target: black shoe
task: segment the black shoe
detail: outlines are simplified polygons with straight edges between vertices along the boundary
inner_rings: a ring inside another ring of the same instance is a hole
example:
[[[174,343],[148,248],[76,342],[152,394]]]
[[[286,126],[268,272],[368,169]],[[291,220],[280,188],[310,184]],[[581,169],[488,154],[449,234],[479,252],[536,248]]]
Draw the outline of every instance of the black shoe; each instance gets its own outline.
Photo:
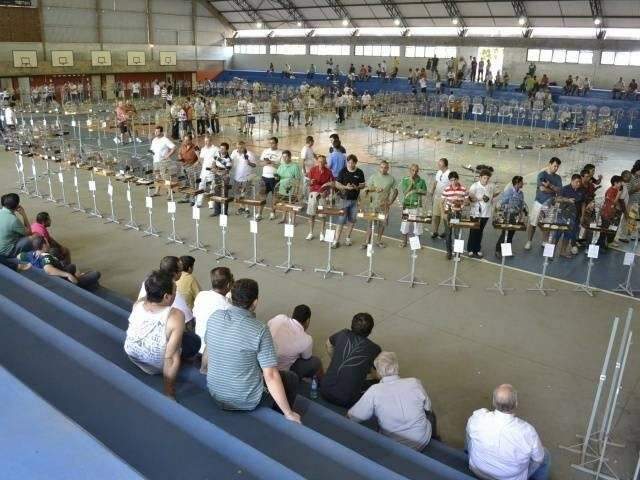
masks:
[[[433,232],[435,233],[432,233],[431,237],[432,239],[436,239],[438,237],[438,233],[437,232]]]
[[[220,215],[220,213],[213,213],[209,215],[211,216],[209,217],[216,217]]]
[[[446,237],[445,233],[442,233],[438,235],[440,237],[438,238],[444,239]]]
[[[447,252],[446,256],[447,258],[447,260],[451,260],[452,258],[452,254],[451,252]]]
[[[501,252],[496,250],[495,253],[495,257],[500,260],[501,258],[502,260],[502,256]]]

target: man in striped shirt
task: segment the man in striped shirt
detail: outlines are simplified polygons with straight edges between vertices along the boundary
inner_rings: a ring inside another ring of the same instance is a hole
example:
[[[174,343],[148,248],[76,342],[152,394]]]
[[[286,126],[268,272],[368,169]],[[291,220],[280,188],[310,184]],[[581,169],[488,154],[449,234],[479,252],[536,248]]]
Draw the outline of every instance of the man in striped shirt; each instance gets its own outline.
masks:
[[[217,404],[223,409],[247,411],[253,410],[259,406],[271,406],[281,411],[286,419],[300,423],[300,416],[290,408],[295,398],[298,378],[294,372],[277,370],[277,355],[269,328],[255,317],[259,291],[257,282],[251,279],[241,279],[235,282],[231,290],[231,305],[228,309],[215,311],[208,320],[205,337],[206,349],[204,353],[208,358],[207,388]]]
[[[459,218],[462,209],[464,205],[469,203],[469,198],[467,190],[460,182],[457,172],[453,171],[448,174],[449,184],[444,189],[442,193],[443,209],[446,218],[445,227],[447,259],[452,259],[453,244],[451,219],[455,218]]]

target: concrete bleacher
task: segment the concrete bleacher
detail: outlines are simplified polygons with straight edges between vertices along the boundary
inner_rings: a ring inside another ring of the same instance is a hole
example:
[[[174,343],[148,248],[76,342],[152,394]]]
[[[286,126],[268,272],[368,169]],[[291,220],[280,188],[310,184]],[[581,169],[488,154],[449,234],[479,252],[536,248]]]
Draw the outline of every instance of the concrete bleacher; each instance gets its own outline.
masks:
[[[602,107],[609,107],[613,116],[616,110],[622,110],[617,119],[616,135],[640,138],[640,121],[639,116],[640,102],[629,99],[613,99],[611,90],[601,89],[593,89],[585,96],[565,96],[561,86],[551,86],[552,101],[557,105],[580,105],[585,108],[589,106]],[[330,83],[326,74],[317,74],[310,80],[301,72],[294,73],[294,78],[285,78],[280,73],[268,74],[264,71],[246,70],[225,70],[215,80],[219,82],[226,82],[236,78],[246,79],[247,81],[283,87],[298,87],[305,82],[314,85],[326,85]],[[366,90],[373,94],[384,92],[390,92],[411,93],[412,89],[405,77],[399,77],[393,80],[383,80],[375,76],[367,81],[359,81],[355,82],[355,89],[359,94]],[[458,88],[445,87],[445,93],[452,93],[456,96],[483,97],[487,97],[487,92],[483,84],[466,81]],[[507,88],[494,90],[492,98],[497,101],[509,103],[513,101],[522,102],[526,100],[528,96],[518,90],[519,85],[511,84]],[[433,94],[435,90],[435,82],[431,79],[428,83],[428,93]],[[339,83],[344,84],[346,77],[340,76]],[[557,122],[551,122],[551,128],[557,128]]]
[[[127,302],[108,290],[98,296],[35,269],[21,274],[0,266],[0,298],[3,317],[0,327],[7,348],[0,349],[0,362],[8,372],[61,414],[91,435],[132,469],[150,478],[254,478],[417,479],[471,479],[462,453],[433,441],[427,455],[420,454],[299,395],[294,408],[302,415],[303,426],[293,424],[272,410],[263,408],[244,413],[222,411],[215,406],[206,390],[205,379],[192,365],[181,368],[177,392],[178,403],[163,397],[161,376],[146,376],[126,358],[123,345],[128,314]]]

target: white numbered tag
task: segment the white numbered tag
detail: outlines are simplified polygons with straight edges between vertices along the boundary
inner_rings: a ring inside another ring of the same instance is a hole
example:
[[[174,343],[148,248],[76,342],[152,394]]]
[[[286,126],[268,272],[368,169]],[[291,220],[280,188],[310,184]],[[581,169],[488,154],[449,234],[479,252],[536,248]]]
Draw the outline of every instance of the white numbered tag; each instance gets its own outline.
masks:
[[[512,244],[510,243],[502,243],[501,246],[501,253],[503,257],[508,257],[513,255],[512,250]]]
[[[107,192],[109,196],[113,196],[113,186],[112,184],[108,184],[107,188]]]
[[[43,126],[47,126],[47,120],[45,119],[43,119],[42,123],[43,121]]]
[[[63,183],[64,181],[63,173],[59,171],[58,176],[59,183]]]
[[[255,234],[259,233],[258,232],[258,224],[256,220],[251,220],[250,223],[250,233]]]
[[[373,255],[373,244],[369,243],[370,244],[367,244],[366,252],[366,256],[368,257],[372,257]]]
[[[213,209],[214,207],[214,203],[213,201],[209,201],[208,203],[208,207],[209,209]]]
[[[222,227],[227,227],[228,223],[228,215],[224,214],[221,214],[219,217],[219,226]]]
[[[195,220],[200,220],[200,209],[196,206],[195,205],[192,209],[192,219]]]
[[[634,264],[635,254],[632,252],[628,252],[624,254],[623,265],[628,266],[630,266]]]
[[[130,202],[131,202],[131,191],[129,190],[127,190],[126,195],[127,201]]]
[[[37,172],[36,168],[35,163],[32,163],[32,174],[35,176],[37,176]]]
[[[76,127],[76,121],[74,120],[72,120],[71,125],[72,127]]]
[[[292,224],[288,224],[288,223],[284,225],[284,236],[287,238],[293,238],[294,236],[294,225]]]
[[[555,247],[555,245],[550,243],[546,243],[544,246],[543,255],[545,257],[550,258],[554,257]]]
[[[460,254],[464,253],[464,240],[460,239],[455,239],[454,242],[453,249],[454,253],[458,253]]]
[[[610,225],[608,229],[608,230],[613,232],[617,232],[618,228],[618,226],[616,225]]]
[[[119,170],[119,175],[124,176],[124,170]]]
[[[378,220],[385,220],[386,217],[385,214],[381,213],[377,215]]]
[[[590,244],[588,250],[587,254],[588,258],[597,259],[599,254],[599,246],[594,244]]]
[[[596,222],[592,222],[591,224],[590,222],[590,228],[597,228],[597,226]]]
[[[152,197],[148,196],[146,197],[145,198],[145,204],[146,208],[151,209],[153,208],[153,201]]]
[[[89,186],[89,191],[94,192],[96,191],[96,182],[92,180],[91,180],[88,182]]]
[[[77,187],[78,187],[78,180],[77,176],[74,175],[74,186]]]
[[[34,124],[33,118],[31,118],[29,122],[32,127]]]
[[[170,214],[175,214],[176,212],[176,202],[172,201],[168,201],[170,202],[167,202],[167,212]]]
[[[326,229],[324,236],[324,241],[330,243],[331,243],[334,241],[335,235],[335,230],[331,229]]]
[[[107,126],[107,125],[106,121],[102,121],[101,126],[103,127],[101,128],[106,128]]]
[[[449,223],[452,225],[456,225],[460,223],[460,220],[457,218],[453,218],[449,220]]]
[[[420,250],[421,248],[420,237],[416,235],[409,238],[409,245],[411,250]]]

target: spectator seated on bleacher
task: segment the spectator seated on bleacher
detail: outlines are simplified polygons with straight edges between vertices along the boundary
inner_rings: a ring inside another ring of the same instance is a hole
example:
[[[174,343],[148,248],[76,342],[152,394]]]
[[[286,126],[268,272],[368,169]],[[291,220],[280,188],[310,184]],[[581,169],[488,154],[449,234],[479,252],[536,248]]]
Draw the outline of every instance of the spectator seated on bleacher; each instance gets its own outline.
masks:
[[[342,407],[350,407],[356,403],[371,382],[366,381],[371,372],[374,360],[382,349],[368,338],[374,326],[374,321],[371,315],[367,313],[358,313],[352,318],[351,329],[344,329],[332,335],[327,341],[326,346],[331,359],[330,364],[320,383],[320,392],[323,398],[329,402]]]
[[[193,275],[195,263],[195,258],[187,255],[188,256],[181,256],[180,259],[182,266],[182,272],[180,277],[176,282],[178,292],[182,295],[190,309],[193,309],[195,299],[201,289],[197,280]]]
[[[276,408],[290,421],[300,422],[300,416],[290,408],[295,399],[298,382],[297,375],[289,371],[279,371],[277,355],[269,328],[262,322],[256,318],[255,312],[258,301],[259,289],[256,281],[249,279],[241,279],[235,282],[231,290],[231,298],[232,306],[225,310],[218,310],[208,319],[205,337],[206,348],[203,356],[207,355],[207,387],[214,400],[221,408],[229,410],[250,411],[261,405]],[[267,392],[263,389],[266,383]]]
[[[51,219],[48,212],[41,212],[37,214],[35,223],[31,224],[31,231],[33,235],[37,235],[43,237],[49,245],[51,247],[55,248],[60,254],[58,258],[62,263],[66,264],[71,263],[71,257],[69,249],[65,247],[55,240],[49,233],[48,229],[51,225]]]
[[[322,364],[319,358],[312,355],[313,339],[307,332],[310,323],[311,311],[307,305],[298,305],[294,309],[291,317],[281,314],[269,320],[268,325],[276,350],[279,370],[288,370],[294,372],[300,379],[318,377],[322,377]]]
[[[364,422],[375,416],[381,433],[415,450],[420,451],[426,447],[432,437],[432,425],[428,417],[432,416],[430,400],[419,379],[413,378],[400,378],[398,361],[395,352],[381,352],[374,361],[374,366],[381,382],[371,386],[354,406],[347,413],[348,417],[357,422]]]
[[[200,354],[204,351],[204,340],[207,322],[210,316],[217,310],[229,308],[231,305],[228,300],[228,295],[233,284],[234,278],[229,268],[225,267],[216,267],[210,271],[211,290],[204,290],[199,292],[195,299],[193,309],[193,315],[195,319],[195,331],[201,340]],[[206,371],[206,357],[202,358],[203,371]]]
[[[612,98],[615,99],[620,99],[622,98],[625,91],[625,84],[621,76],[618,81],[613,85],[612,90]]]
[[[539,86],[541,90],[542,89],[546,88],[549,84],[549,79],[546,73],[545,72],[539,82]]]
[[[466,433],[466,445],[469,455],[469,467],[478,478],[489,480],[545,480],[549,478],[549,453],[543,447],[535,428],[525,421],[515,416],[517,405],[517,393],[511,385],[505,384],[496,388],[493,393],[493,412],[484,408],[475,411],[467,422]]]
[[[89,271],[82,273],[78,273],[75,264],[64,265],[56,255],[55,249],[49,245],[43,237],[39,236],[35,236],[31,239],[32,247],[31,251],[19,253],[17,257],[18,261],[22,264],[29,264],[31,267],[44,270],[48,275],[60,277],[85,289],[92,289],[97,287],[101,272]]]
[[[146,296],[135,303],[129,317],[124,349],[131,361],[147,374],[164,374],[164,393],[175,400],[175,382],[182,358],[188,359],[197,355],[200,345],[200,340],[194,333],[185,331],[184,314],[173,306],[176,290],[174,277],[166,272],[154,271],[146,279],[144,285]]]
[[[0,263],[14,269],[17,268],[17,262],[15,258],[19,253],[32,250],[30,223],[24,209],[20,204],[20,197],[14,193],[9,193],[0,197],[0,202],[2,206],[0,209]],[[21,220],[17,217],[21,216]]]
[[[565,86],[563,88],[563,94],[566,95],[573,95],[574,89],[574,82],[572,76],[573,75],[569,75],[565,82]]]

